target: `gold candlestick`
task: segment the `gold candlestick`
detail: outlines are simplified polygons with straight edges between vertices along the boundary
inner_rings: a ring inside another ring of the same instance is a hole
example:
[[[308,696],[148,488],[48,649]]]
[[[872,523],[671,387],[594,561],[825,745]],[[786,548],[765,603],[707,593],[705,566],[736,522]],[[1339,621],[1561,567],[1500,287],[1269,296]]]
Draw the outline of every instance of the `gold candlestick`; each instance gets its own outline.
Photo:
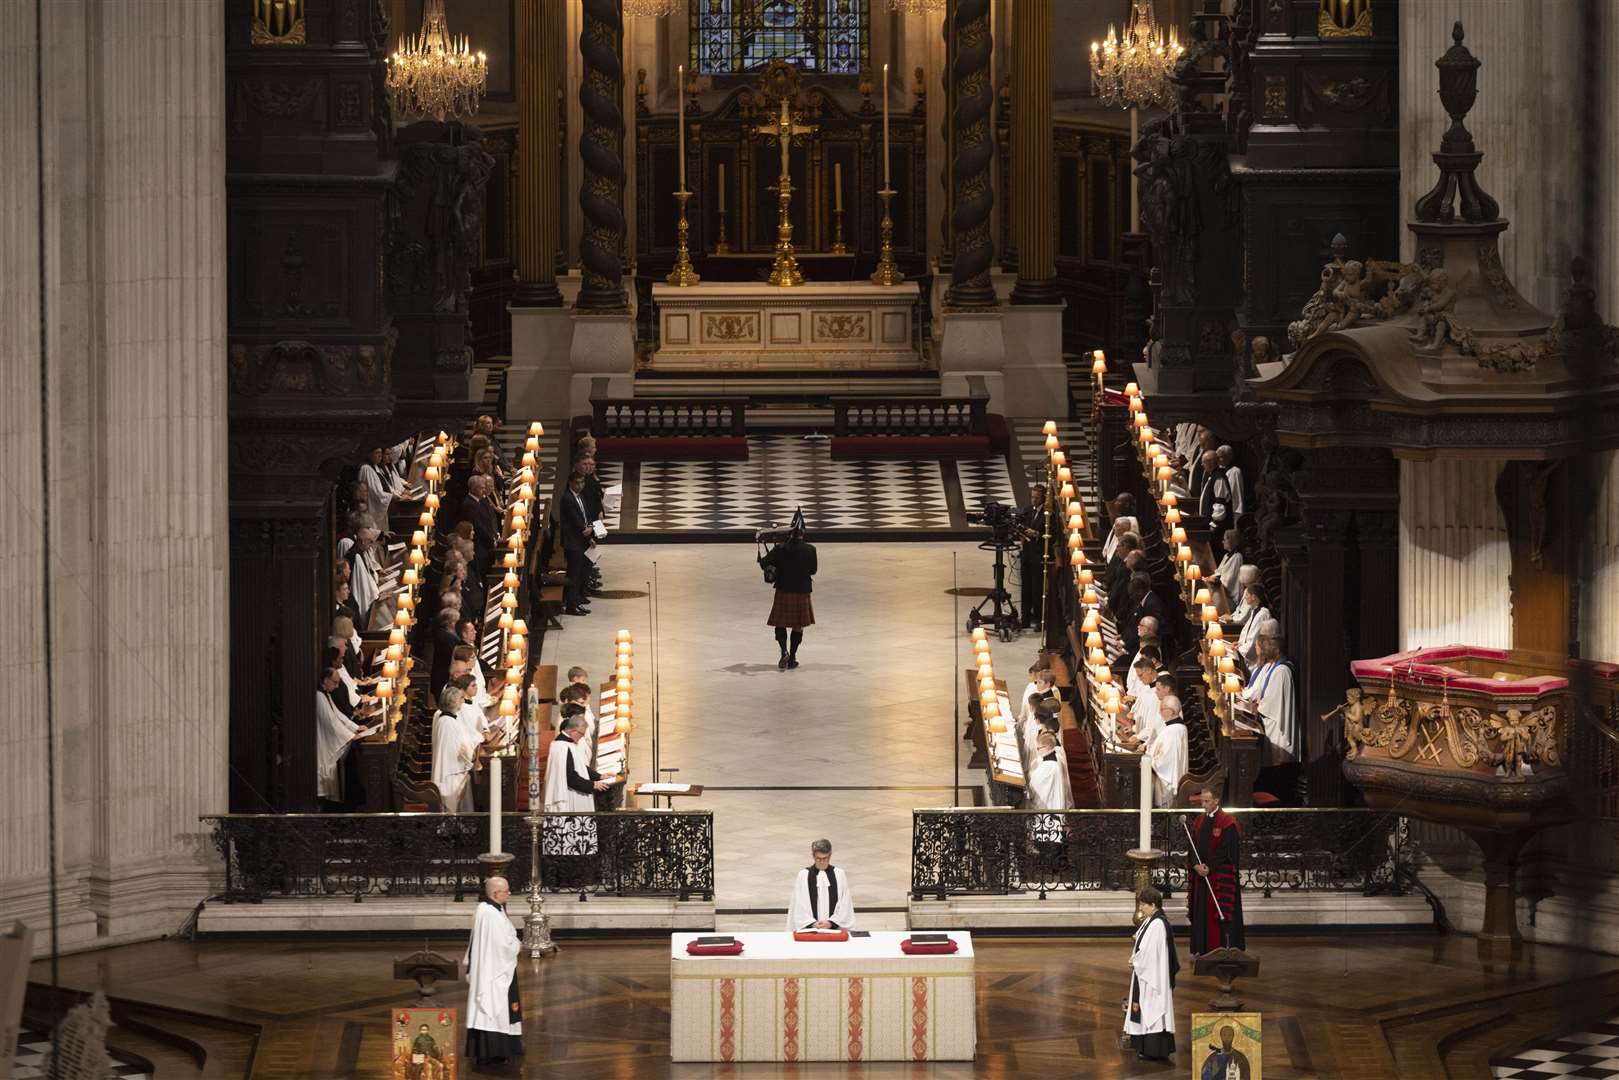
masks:
[[[834,219],[835,227],[834,238],[830,250],[833,254],[846,254],[849,250],[844,241],[843,234],[843,224],[844,212],[841,207],[834,210]]]
[[[895,193],[893,189],[886,187],[878,192],[883,204],[883,212],[880,224],[880,259],[875,271],[869,278],[873,283],[883,286],[893,286],[904,283],[905,277],[894,263],[892,242],[893,226],[890,209],[891,200]]]
[[[677,225],[677,251],[675,263],[666,279],[669,284],[683,287],[696,285],[701,279],[690,262],[688,241],[689,237],[689,228],[686,211],[686,205],[692,193],[682,190],[673,193],[679,206],[679,215]]]
[[[771,285],[789,287],[802,285],[804,280],[797,263],[791,239],[793,228],[790,217],[791,194],[793,190],[789,176],[784,171],[778,181],[778,236],[772,270],[768,280]]]
[[[718,212],[718,232],[713,252],[716,256],[730,253],[727,234],[727,225],[728,211],[722,208]]]

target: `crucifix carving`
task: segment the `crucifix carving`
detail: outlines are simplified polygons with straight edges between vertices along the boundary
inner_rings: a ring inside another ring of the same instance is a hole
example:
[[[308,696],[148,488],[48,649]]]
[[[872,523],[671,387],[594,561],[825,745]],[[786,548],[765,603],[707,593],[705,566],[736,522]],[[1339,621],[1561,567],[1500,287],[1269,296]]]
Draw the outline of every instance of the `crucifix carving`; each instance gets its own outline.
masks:
[[[794,121],[785,96],[780,101],[778,117],[773,123],[761,125],[754,132],[763,137],[776,139],[780,145],[781,157],[778,184],[778,236],[769,283],[779,286],[796,286],[803,284],[803,277],[798,267],[792,243],[792,227],[790,215],[792,189],[789,164],[791,140],[793,136],[808,136],[816,130],[815,126]]]

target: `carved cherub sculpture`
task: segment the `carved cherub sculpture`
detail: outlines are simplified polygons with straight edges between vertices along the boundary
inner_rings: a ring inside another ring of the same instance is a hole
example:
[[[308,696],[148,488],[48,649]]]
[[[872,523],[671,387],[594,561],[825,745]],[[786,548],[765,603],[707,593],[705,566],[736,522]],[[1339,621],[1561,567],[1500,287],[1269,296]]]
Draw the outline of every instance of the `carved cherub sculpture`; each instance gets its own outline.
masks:
[[[1345,330],[1354,325],[1362,315],[1371,313],[1376,307],[1369,295],[1370,282],[1366,278],[1364,264],[1357,260],[1350,260],[1343,265],[1341,280],[1333,291],[1333,315],[1329,330]]]
[[[1366,715],[1363,699],[1363,691],[1359,688],[1346,689],[1346,699],[1343,705],[1339,707],[1342,711],[1344,740],[1346,745],[1346,757],[1351,759],[1359,757],[1366,740]]]
[[[1456,293],[1450,285],[1447,273],[1442,267],[1431,272],[1421,298],[1415,310],[1420,322],[1418,327],[1411,332],[1411,338],[1419,351],[1434,353],[1442,351],[1447,343],[1461,344],[1463,333],[1454,318],[1453,308],[1456,302]]]

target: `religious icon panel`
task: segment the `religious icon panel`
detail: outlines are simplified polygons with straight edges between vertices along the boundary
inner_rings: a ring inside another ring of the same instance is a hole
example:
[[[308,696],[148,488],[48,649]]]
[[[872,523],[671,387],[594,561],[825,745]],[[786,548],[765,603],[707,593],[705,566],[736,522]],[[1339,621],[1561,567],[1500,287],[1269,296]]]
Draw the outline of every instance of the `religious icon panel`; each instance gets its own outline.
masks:
[[[391,1059],[388,1072],[389,1080],[454,1080],[457,1076],[457,1013],[455,1009],[437,1008],[398,1008],[391,1012]]]
[[[1189,1044],[1192,1058],[1192,1080],[1261,1080],[1262,1033],[1260,1013],[1214,1012],[1193,1014]]]

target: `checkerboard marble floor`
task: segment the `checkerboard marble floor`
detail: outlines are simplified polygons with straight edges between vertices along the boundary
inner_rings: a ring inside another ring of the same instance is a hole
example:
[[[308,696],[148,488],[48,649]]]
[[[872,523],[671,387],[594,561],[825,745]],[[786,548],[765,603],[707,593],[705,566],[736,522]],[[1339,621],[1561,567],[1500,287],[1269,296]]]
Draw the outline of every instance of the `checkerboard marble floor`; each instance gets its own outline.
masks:
[[[50,1049],[51,1037],[48,1033],[25,1030],[19,1036],[11,1074],[15,1080],[46,1080],[47,1074],[44,1070],[45,1056]],[[117,1080],[147,1080],[151,1075],[142,1067],[123,1062],[109,1055],[107,1077]]]
[[[1491,1061],[1493,1076],[1497,1080],[1549,1080],[1553,1078],[1619,1078],[1619,1015],[1606,1022],[1592,1026],[1591,1030],[1571,1033],[1525,1049],[1509,1057]]]
[[[802,507],[808,528],[820,532],[907,532],[962,529],[966,522],[952,519],[946,466],[935,460],[833,460],[828,441],[783,434],[750,435],[747,461],[645,462],[639,467],[636,532],[750,532],[771,522],[786,524],[796,508]],[[980,494],[1010,500],[1011,488],[1004,457],[955,462],[964,505],[975,509]]]
[[[705,785],[704,796],[676,804],[715,812],[717,904],[725,927],[780,923],[793,873],[808,862],[810,841],[829,837],[871,927],[903,926],[903,909],[909,888],[911,809],[951,805],[959,753],[963,803],[984,775],[966,767],[968,746],[960,740],[956,674],[967,655],[964,620],[971,601],[950,595],[955,557],[963,586],[988,585],[989,557],[969,542],[821,544],[813,595],[817,623],[809,629],[796,670],[778,671],[776,646],[765,620],[773,597],[756,568],[752,544],[608,544],[601,563],[608,596],[593,602],[591,616],[565,619],[562,631],[546,635],[542,663],[581,664],[593,672],[609,669],[614,630],[627,627],[635,636],[638,679],[651,679],[652,643],[644,581],[658,580],[660,766],[678,769],[672,780]],[[631,738],[631,781],[651,780],[651,724],[643,721]],[[1002,645],[1008,672],[1027,665],[1024,653]]]

